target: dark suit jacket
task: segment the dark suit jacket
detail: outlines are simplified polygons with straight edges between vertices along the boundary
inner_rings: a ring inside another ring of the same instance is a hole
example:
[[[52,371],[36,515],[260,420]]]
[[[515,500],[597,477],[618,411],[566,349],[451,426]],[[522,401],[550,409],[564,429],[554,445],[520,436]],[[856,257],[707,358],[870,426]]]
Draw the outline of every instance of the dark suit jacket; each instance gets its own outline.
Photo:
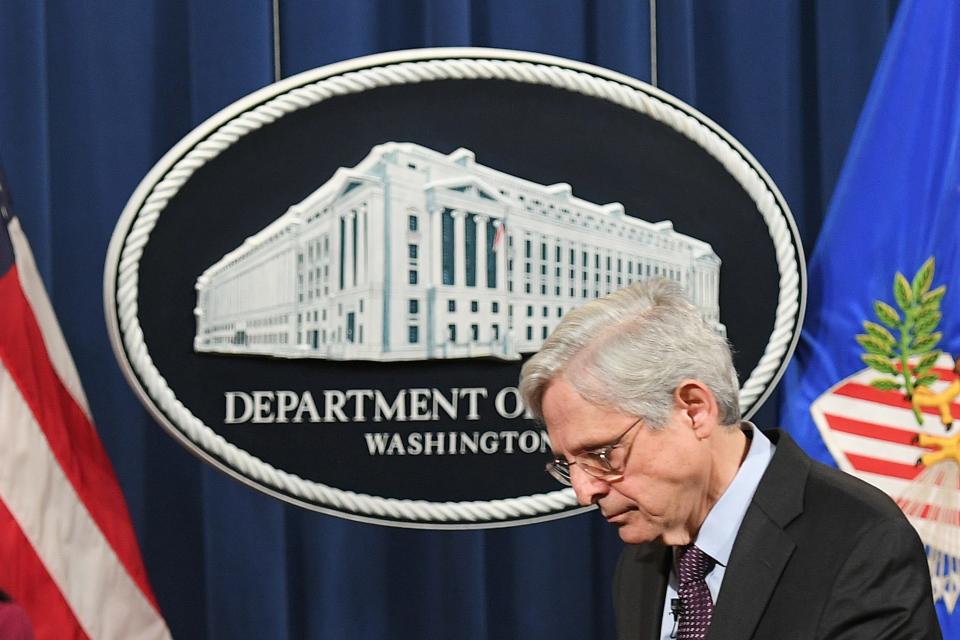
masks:
[[[923,547],[913,527],[889,497],[862,481],[809,459],[786,433],[765,432],[778,447],[747,511],[733,547],[714,612],[708,640],[941,639],[932,598],[929,574]],[[658,639],[671,558],[670,548],[656,542],[626,547],[619,560],[614,580],[614,596],[619,640]]]

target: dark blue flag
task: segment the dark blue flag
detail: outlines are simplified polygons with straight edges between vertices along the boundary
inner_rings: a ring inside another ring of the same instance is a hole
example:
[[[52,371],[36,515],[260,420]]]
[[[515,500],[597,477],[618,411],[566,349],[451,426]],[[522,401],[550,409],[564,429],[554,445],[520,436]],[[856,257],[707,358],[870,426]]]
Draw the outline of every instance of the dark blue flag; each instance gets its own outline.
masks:
[[[810,260],[807,314],[800,342],[784,382],[783,423],[810,454],[872,482],[896,498],[920,533],[928,550],[938,612],[945,638],[960,637],[956,606],[960,576],[953,572],[960,552],[960,466],[949,444],[960,424],[960,376],[954,370],[954,359],[960,359],[960,32],[960,5],[954,0],[905,1],[900,8],[874,78],[818,242]]]

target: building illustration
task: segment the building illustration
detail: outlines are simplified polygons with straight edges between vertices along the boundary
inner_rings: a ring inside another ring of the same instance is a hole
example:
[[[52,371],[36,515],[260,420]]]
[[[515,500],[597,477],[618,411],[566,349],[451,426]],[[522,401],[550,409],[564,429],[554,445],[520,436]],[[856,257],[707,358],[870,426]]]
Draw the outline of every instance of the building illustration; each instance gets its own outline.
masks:
[[[685,287],[691,300],[717,332],[725,332],[719,318],[719,258],[707,243],[675,232],[670,221],[650,223],[625,214],[621,203],[599,205],[577,198],[568,184],[541,185],[476,163],[473,152],[462,148],[446,155],[415,144],[392,142],[376,146],[355,168],[341,168],[316,191],[205,270],[197,280],[195,352],[267,355],[276,357],[387,361],[480,357],[516,359],[539,348],[567,309],[650,276],[672,278]]]

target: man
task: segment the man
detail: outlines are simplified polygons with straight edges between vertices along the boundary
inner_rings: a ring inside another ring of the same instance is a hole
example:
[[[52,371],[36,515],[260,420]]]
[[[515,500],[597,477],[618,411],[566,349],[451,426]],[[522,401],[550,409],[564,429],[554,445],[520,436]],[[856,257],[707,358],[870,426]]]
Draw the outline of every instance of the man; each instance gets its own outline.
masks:
[[[763,433],[740,419],[737,378],[728,344],[705,323],[674,282],[651,279],[569,311],[542,348],[522,368],[520,388],[529,411],[546,423],[556,459],[547,467],[551,474],[573,488],[581,505],[595,504],[629,546],[622,552],[615,575],[614,596],[619,639],[709,638],[713,640],[850,638],[867,640],[940,638],[924,550],[912,526],[889,497],[859,480],[810,460],[784,432]]]

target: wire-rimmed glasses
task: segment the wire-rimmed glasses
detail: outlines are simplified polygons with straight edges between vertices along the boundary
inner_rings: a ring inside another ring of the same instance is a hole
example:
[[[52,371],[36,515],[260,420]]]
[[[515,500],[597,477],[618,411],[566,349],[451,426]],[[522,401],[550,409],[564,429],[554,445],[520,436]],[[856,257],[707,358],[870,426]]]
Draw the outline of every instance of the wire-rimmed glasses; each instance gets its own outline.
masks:
[[[596,478],[609,482],[617,481],[623,477],[623,473],[633,442],[633,438],[625,447],[622,440],[641,422],[643,418],[639,418],[633,423],[610,444],[577,454],[571,462],[562,457],[557,457],[546,464],[546,471],[559,482],[567,486],[572,486],[570,475],[570,467],[576,463],[583,471]]]

